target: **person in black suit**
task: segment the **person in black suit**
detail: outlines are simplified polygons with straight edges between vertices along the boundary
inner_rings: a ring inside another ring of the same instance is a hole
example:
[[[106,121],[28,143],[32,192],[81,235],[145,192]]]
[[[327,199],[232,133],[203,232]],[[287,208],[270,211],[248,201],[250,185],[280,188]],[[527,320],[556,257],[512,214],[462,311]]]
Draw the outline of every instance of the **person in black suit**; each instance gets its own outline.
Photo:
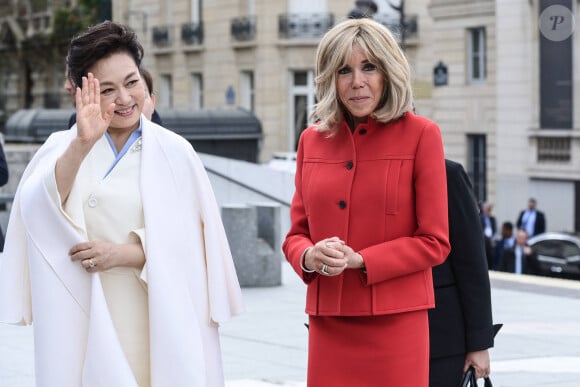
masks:
[[[517,229],[524,229],[527,233],[529,238],[542,233],[546,232],[546,222],[544,213],[536,209],[537,203],[536,198],[530,198],[528,202],[528,209],[521,211],[518,217],[516,224]]]
[[[474,366],[477,378],[486,377],[490,372],[489,348],[494,346],[494,330],[492,319],[490,284],[482,229],[479,217],[478,208],[469,179],[462,166],[454,161],[446,160],[448,195],[449,233],[451,252],[444,263],[433,268],[436,308],[429,310],[430,348],[430,387],[452,387],[460,385],[463,374],[470,365]]]
[[[502,224],[500,236],[500,239],[496,241],[494,252],[494,256],[492,268],[494,270],[499,270],[501,258],[505,250],[513,247],[515,240],[514,231],[513,233],[514,227],[512,222],[507,221]]]
[[[523,229],[518,229],[516,233],[515,241],[513,246],[504,250],[500,259],[499,266],[500,271],[508,272],[518,274],[534,274],[536,267],[534,266],[536,261],[536,254],[528,244],[528,237],[527,232]]]
[[[480,217],[483,233],[488,266],[489,269],[491,269],[493,265],[494,242],[494,238],[497,232],[496,218],[492,214],[493,205],[489,202],[485,202],[481,204],[480,213]]]

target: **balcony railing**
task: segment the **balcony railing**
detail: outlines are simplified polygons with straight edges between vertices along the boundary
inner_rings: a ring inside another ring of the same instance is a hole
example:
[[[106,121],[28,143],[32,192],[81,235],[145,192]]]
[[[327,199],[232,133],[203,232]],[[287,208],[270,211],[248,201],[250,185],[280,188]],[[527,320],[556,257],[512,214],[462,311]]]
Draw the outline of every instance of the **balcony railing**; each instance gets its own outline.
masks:
[[[158,47],[167,47],[172,45],[172,35],[170,26],[166,25],[164,26],[157,26],[153,27],[152,32],[152,40],[154,45]]]
[[[240,42],[254,41],[256,32],[256,22],[254,16],[249,16],[245,17],[235,18],[231,20],[231,35],[234,40]]]
[[[418,34],[418,19],[417,15],[406,15],[403,23],[405,27],[401,28],[401,23],[399,18],[386,14],[378,14],[374,16],[375,20],[380,23],[387,27],[396,37],[400,42],[402,37],[402,31],[404,32],[404,36],[405,40],[410,39],[417,38]]]
[[[544,129],[532,128],[528,133],[528,138],[530,147],[530,151],[528,155],[528,175],[534,178],[545,179],[558,179],[574,181],[580,181],[580,128],[568,129]]]
[[[47,11],[43,12],[31,13],[28,17],[19,18],[19,22],[24,32],[28,37],[33,36],[39,34],[46,34],[51,32],[51,27],[52,13]]]
[[[285,14],[279,15],[279,37],[283,39],[319,38],[334,25],[334,15],[329,13],[319,13],[317,14]]]
[[[202,45],[204,36],[203,31],[203,22],[191,23],[186,23],[181,25],[181,38],[182,42],[188,45]]]
[[[539,137],[537,140],[537,162],[569,162],[571,159],[571,137]]]

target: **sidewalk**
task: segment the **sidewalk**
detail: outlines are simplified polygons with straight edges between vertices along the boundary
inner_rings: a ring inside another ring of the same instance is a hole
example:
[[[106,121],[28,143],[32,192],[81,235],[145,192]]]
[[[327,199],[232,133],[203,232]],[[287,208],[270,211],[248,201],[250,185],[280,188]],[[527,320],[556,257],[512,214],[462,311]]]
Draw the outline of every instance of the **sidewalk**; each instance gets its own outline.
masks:
[[[496,347],[491,350],[492,366],[492,380],[495,387],[580,387],[580,281],[558,280],[540,277],[516,276],[509,274],[491,272],[494,321],[505,324],[496,339]],[[283,263],[283,286],[268,288],[243,288],[246,312],[221,328],[224,369],[227,387],[305,387],[307,351],[307,331],[303,324],[307,319],[304,310],[305,287],[287,264]],[[13,327],[0,324],[0,387],[33,387],[33,350],[31,328]]]

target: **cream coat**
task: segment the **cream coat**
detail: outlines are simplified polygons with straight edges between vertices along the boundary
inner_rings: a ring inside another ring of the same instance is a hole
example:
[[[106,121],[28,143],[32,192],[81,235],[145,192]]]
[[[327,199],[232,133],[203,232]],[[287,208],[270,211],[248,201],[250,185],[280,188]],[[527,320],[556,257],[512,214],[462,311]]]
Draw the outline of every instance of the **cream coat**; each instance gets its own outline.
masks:
[[[219,211],[209,180],[197,155],[183,138],[144,119],[141,173],[141,190],[144,211],[150,322],[151,387],[173,387],[220,386],[224,385],[217,325],[242,311],[241,293]],[[67,221],[51,199],[43,183],[46,174],[53,171],[56,160],[76,134],[76,128],[53,134],[39,150],[25,171],[16,194],[11,213],[3,259],[0,263],[0,321],[8,323],[31,324],[34,316],[35,359],[37,387],[131,387],[136,383],[122,351],[109,314],[98,275],[86,273],[78,263],[71,262],[68,251],[72,245],[84,240],[82,230],[76,229]]]

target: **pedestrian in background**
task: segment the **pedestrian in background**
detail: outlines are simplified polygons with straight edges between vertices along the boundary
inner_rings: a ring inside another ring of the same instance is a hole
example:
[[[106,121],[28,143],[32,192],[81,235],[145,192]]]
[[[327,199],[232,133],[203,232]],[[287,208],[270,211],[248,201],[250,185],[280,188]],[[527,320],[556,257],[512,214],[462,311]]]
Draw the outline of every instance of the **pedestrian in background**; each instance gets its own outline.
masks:
[[[535,260],[535,253],[532,248],[528,244],[528,236],[526,230],[522,229],[517,229],[515,240],[513,247],[504,249],[504,250],[500,259],[499,270],[520,275],[521,274],[529,274],[533,273],[533,263]]]
[[[156,101],[156,95],[154,94],[153,83],[153,79],[149,71],[141,66],[140,72],[141,76],[144,81],[144,85],[146,89],[146,97],[143,112],[144,115],[153,122],[157,124],[163,126],[161,118],[158,113],[155,109]]]
[[[183,137],[152,123],[141,114],[146,97],[139,70],[144,51],[134,32],[125,25],[103,21],[72,39],[67,59],[70,78],[76,88],[77,123],[70,129],[52,134],[37,152],[25,170],[17,191],[9,222],[5,249],[0,270],[0,322],[30,324],[34,321],[36,382],[38,386],[206,387],[224,385],[218,330],[218,325],[241,311],[241,294],[226,236],[211,186],[201,161],[191,146]]]
[[[494,239],[497,232],[497,225],[495,216],[492,215],[493,206],[490,202],[485,202],[481,204],[480,219],[484,237],[486,257],[487,257],[488,268],[491,269],[493,265],[494,245]]]
[[[412,113],[412,90],[409,65],[395,38],[386,27],[370,19],[353,19],[339,23],[325,34],[318,47],[316,57],[316,94],[318,102],[311,117],[315,123],[302,133],[297,152],[296,188],[291,207],[291,227],[283,244],[284,255],[307,286],[306,311],[309,315],[308,386],[402,386],[427,387],[429,377],[429,332],[427,309],[434,307],[431,267],[443,262],[449,252],[447,206],[444,154],[440,130],[435,123]]]
[[[528,208],[520,212],[515,226],[519,229],[524,229],[527,233],[527,237],[530,238],[546,231],[546,221],[545,216],[543,212],[537,209],[537,202],[535,198],[530,198],[528,201]]]
[[[490,361],[488,349],[494,346],[494,331],[492,320],[491,295],[486,252],[476,204],[469,179],[463,167],[458,163],[446,159],[446,168],[448,199],[450,253],[444,263],[433,268],[433,276],[435,295],[435,309],[429,309],[430,345],[430,387],[459,387],[464,374],[470,366],[474,367],[477,379],[487,377],[490,373]]]
[[[495,242],[494,257],[492,269],[496,270],[499,268],[499,264],[504,251],[509,248],[513,247],[515,239],[513,231],[513,223],[508,221],[507,221],[502,224],[500,235],[500,238]]]

